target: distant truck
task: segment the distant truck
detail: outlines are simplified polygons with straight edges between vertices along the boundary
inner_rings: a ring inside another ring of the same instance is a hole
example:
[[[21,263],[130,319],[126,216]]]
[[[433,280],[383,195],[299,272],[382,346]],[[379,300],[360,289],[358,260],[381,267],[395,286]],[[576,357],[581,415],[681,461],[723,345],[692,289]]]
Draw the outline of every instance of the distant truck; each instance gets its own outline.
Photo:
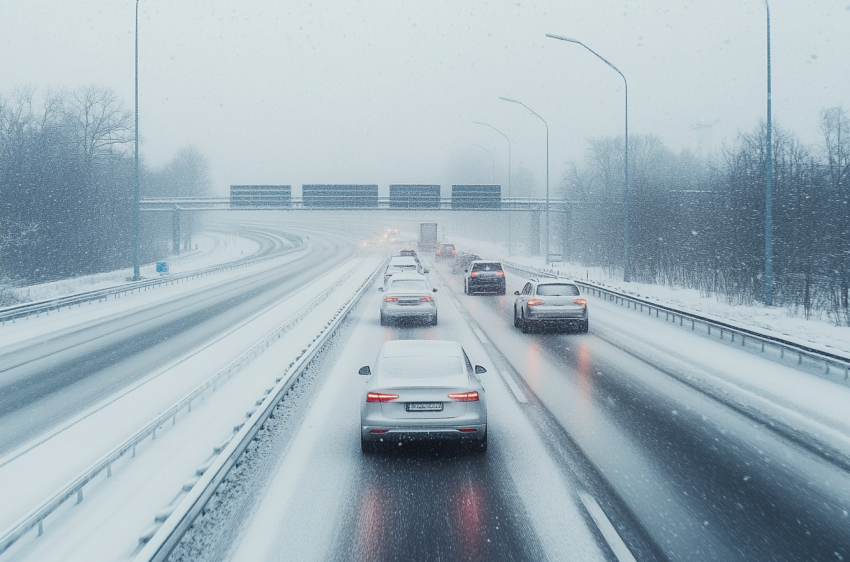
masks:
[[[432,252],[436,250],[438,246],[438,227],[437,223],[420,223],[419,228],[419,238],[418,249],[422,251]]]

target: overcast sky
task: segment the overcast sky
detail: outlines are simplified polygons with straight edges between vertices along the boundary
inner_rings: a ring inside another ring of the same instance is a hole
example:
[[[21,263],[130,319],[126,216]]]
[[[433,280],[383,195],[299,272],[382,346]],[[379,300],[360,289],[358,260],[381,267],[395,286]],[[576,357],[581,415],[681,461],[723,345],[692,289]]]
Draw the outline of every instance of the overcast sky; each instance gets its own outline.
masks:
[[[616,73],[579,46],[545,38],[548,32],[578,38],[616,65],[629,80],[631,134],[657,133],[674,150],[697,149],[696,122],[712,123],[712,145],[754,128],[766,110],[765,8],[760,0],[669,1],[555,0],[548,2],[488,2],[477,0],[337,0],[140,0],[140,150],[151,165],[163,164],[182,146],[195,143],[210,159],[216,192],[224,194],[231,183],[451,183],[447,163],[461,154],[490,171],[490,150],[495,160],[497,182],[506,183],[507,143],[494,132],[471,122],[488,121],[512,139],[514,170],[521,164],[533,170],[541,185],[545,178],[545,128],[523,107],[498,100],[502,96],[520,99],[549,122],[551,179],[553,189],[570,160],[581,160],[589,137],[623,134],[623,82]],[[0,0],[0,91],[7,94],[14,85],[65,87],[94,84],[112,87],[133,108],[133,0]],[[772,1],[773,119],[808,142],[817,142],[819,110],[841,104],[850,108],[850,0]]]

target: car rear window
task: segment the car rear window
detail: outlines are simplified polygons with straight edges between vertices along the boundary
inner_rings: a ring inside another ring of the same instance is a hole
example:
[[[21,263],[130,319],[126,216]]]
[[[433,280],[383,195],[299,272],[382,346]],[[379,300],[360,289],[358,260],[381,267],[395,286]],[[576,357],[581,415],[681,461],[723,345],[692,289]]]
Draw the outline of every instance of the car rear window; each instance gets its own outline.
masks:
[[[381,363],[381,376],[391,378],[449,378],[464,375],[463,360],[457,357],[409,356],[407,357],[384,357]]]
[[[501,264],[497,262],[491,263],[478,263],[473,265],[473,271],[479,271],[490,272],[502,270]]]
[[[569,284],[545,284],[543,285],[538,285],[537,290],[537,295],[544,296],[576,296],[580,294],[577,286]]]
[[[392,291],[429,291],[427,281],[416,279],[402,279],[391,282],[389,290]]]

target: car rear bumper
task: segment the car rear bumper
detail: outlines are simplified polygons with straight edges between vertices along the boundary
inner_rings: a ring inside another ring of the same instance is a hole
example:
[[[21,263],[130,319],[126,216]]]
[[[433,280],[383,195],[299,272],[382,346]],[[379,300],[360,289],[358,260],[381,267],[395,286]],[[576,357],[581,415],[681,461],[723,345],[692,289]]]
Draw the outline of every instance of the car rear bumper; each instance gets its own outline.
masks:
[[[503,278],[499,280],[490,281],[476,280],[474,281],[470,279],[468,282],[468,286],[469,290],[482,291],[492,291],[501,290],[506,288],[506,283]]]
[[[418,441],[435,440],[482,440],[486,438],[486,424],[467,424],[452,426],[430,426],[426,425],[415,427],[390,428],[383,426],[361,426],[361,435],[364,440],[376,442]],[[386,431],[382,433],[372,433],[372,430]],[[461,429],[474,431],[461,431]]]
[[[381,309],[383,315],[387,318],[412,318],[416,317],[429,318],[434,318],[437,314],[437,307],[433,304],[421,304],[417,305],[384,305]]]
[[[574,316],[557,316],[554,315],[550,316],[530,316],[525,319],[535,324],[582,324],[589,319],[586,315],[578,317]]]

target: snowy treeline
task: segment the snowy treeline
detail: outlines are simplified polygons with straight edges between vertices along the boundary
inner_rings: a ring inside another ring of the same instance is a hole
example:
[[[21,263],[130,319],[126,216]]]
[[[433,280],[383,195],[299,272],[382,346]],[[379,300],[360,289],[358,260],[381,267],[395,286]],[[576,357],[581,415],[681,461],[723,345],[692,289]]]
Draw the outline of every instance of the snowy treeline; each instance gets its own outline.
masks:
[[[14,280],[17,284],[41,282],[123,268],[132,266],[133,142],[133,115],[115,93],[106,88],[88,86],[69,91],[51,91],[39,96],[31,89],[19,89],[7,95],[0,94],[0,279]],[[172,163],[158,170],[142,169],[142,195],[205,194],[208,182],[205,159],[192,148],[181,151]],[[145,213],[142,217],[143,234],[142,261],[150,262],[169,253],[171,237],[171,216]]]
[[[716,294],[733,303],[747,303],[763,299],[765,183],[765,127],[763,123],[753,133],[740,135],[736,142],[705,161],[688,152],[674,154],[655,136],[630,136],[630,217],[632,278],[637,281],[699,289],[704,294]],[[826,312],[837,324],[850,325],[850,139],[850,117],[845,109],[833,108],[821,112],[822,142],[806,147],[788,131],[773,127],[774,169],[773,191],[775,304],[787,306],[807,316],[814,312]],[[623,239],[623,138],[604,138],[591,141],[585,162],[565,175],[561,185],[565,197],[572,201],[571,210],[563,219],[564,252],[573,261],[622,271]]]

